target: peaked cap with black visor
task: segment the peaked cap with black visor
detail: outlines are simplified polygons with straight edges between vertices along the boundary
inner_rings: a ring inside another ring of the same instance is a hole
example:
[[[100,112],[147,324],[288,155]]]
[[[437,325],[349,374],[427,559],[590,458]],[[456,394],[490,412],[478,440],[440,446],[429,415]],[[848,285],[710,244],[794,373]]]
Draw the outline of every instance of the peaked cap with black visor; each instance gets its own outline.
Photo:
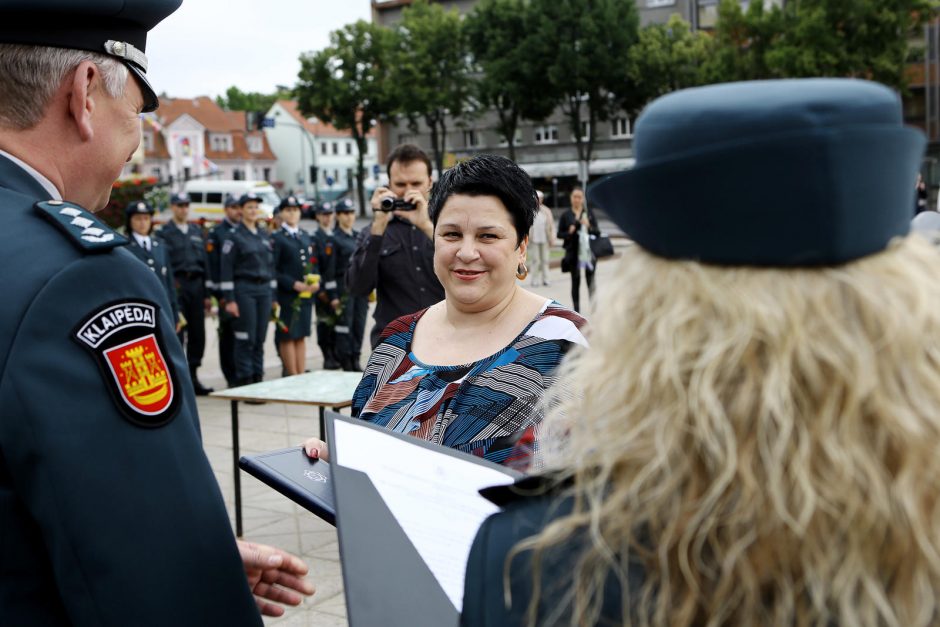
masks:
[[[122,61],[138,80],[144,99],[143,112],[155,111],[159,105],[158,96],[146,78],[148,63],[145,53],[148,31],[179,7],[183,0],[1,0],[0,5],[0,43],[56,47],[101,53]]]

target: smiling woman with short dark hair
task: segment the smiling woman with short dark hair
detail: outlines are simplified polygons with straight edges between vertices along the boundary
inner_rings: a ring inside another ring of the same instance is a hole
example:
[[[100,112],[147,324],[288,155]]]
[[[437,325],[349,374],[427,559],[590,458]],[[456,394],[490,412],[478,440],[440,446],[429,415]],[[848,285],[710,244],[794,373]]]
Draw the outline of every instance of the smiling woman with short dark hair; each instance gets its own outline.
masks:
[[[528,274],[524,263],[529,231],[537,208],[536,194],[528,175],[511,160],[485,154],[463,162],[444,173],[433,192],[428,211],[434,226],[434,272],[446,291],[444,301],[393,321],[385,330],[370,359],[353,400],[353,416],[516,468],[529,466],[536,430],[543,413],[541,396],[554,379],[554,371],[567,351],[575,344],[587,345],[580,331],[585,319],[558,303],[523,289],[518,282]],[[309,440],[305,448],[314,457],[326,452],[320,440]]]

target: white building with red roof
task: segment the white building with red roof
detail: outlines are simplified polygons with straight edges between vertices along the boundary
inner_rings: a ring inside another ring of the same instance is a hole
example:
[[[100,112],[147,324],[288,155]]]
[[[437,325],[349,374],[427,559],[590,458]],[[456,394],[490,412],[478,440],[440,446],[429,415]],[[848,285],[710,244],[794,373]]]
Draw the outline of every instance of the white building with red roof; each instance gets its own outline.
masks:
[[[269,144],[277,155],[276,178],[284,194],[288,191],[311,199],[318,195],[321,200],[330,200],[348,193],[350,189],[355,190],[355,175],[358,164],[358,149],[348,130],[339,130],[314,118],[304,118],[294,100],[281,100],[276,102],[266,114],[268,125],[264,130]],[[369,193],[384,176],[384,172],[377,172],[377,141],[374,129],[367,139],[368,150],[363,163],[367,173],[365,185]],[[316,181],[313,180],[311,167],[315,167]],[[355,201],[355,192],[349,195]]]
[[[162,181],[172,181],[173,190],[181,188],[184,181],[194,178],[207,178],[274,181],[277,159],[263,132],[249,129],[245,112],[223,110],[213,99],[203,96],[190,99],[161,98],[159,110],[144,117],[142,132],[143,159],[135,159],[125,167],[124,175],[133,174],[156,177]]]

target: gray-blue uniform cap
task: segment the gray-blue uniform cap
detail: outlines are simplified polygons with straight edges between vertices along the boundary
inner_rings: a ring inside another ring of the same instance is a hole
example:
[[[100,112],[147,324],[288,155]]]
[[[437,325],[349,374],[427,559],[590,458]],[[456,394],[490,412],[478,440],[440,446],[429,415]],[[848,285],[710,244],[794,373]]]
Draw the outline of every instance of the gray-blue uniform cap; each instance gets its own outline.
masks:
[[[880,84],[854,79],[792,79],[724,84],[684,90],[662,97],[650,104],[636,121],[634,138],[635,168],[593,184],[587,194],[639,245],[658,256],[725,265],[772,266],[812,266],[841,264],[885,249],[891,239],[909,233],[917,174],[926,142],[922,132],[904,126],[899,95]]]
[[[144,53],[148,31],[179,7],[183,0],[87,0],[71,2],[60,0],[3,0],[0,4],[0,43],[57,47],[91,51],[111,56],[123,62],[139,81],[144,100],[144,112],[155,111],[160,100],[146,78],[148,62]]]

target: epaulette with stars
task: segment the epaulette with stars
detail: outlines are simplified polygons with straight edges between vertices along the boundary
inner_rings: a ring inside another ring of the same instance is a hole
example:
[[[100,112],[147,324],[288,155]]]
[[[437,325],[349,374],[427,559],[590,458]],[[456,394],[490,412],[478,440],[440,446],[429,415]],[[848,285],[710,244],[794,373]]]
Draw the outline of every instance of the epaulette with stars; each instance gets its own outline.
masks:
[[[91,253],[105,252],[119,246],[127,245],[129,241],[126,237],[116,232],[88,211],[77,205],[64,201],[51,200],[38,202],[34,206],[36,211],[68,236],[70,240],[82,250]]]

